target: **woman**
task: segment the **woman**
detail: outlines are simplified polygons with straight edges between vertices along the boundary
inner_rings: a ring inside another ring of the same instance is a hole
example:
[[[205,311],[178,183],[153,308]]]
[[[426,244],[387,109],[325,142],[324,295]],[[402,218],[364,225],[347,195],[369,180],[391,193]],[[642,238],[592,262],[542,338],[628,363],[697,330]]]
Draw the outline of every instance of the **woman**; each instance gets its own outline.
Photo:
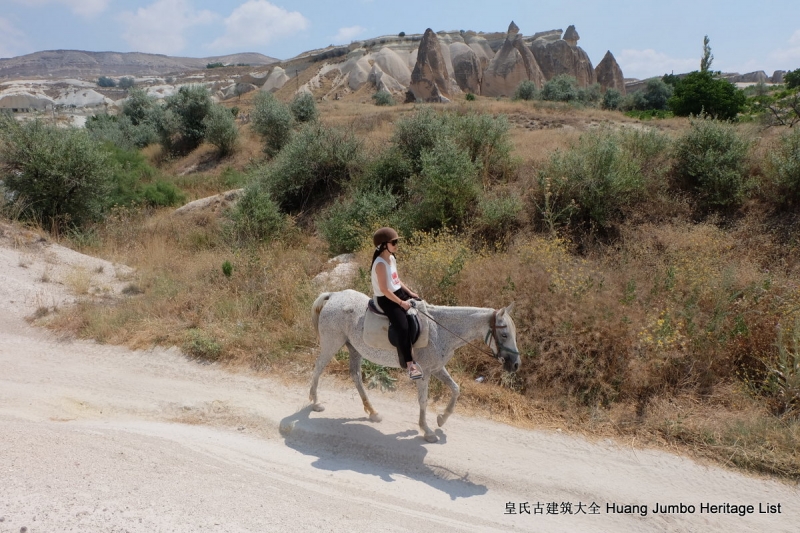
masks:
[[[413,361],[412,352],[412,341],[410,337],[406,312],[412,307],[408,300],[419,297],[402,282],[397,272],[395,254],[398,244],[399,236],[395,230],[386,226],[376,231],[373,236],[373,242],[375,246],[371,272],[373,292],[378,304],[398,333],[398,340],[397,351],[401,368],[407,368],[411,379],[419,379],[423,377],[420,367]]]

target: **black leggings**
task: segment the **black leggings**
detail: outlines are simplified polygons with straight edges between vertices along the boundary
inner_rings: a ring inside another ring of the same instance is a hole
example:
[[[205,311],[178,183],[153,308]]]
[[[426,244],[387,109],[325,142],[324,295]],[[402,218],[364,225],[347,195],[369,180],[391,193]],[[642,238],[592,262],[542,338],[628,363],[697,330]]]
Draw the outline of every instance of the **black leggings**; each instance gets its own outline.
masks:
[[[377,296],[377,303],[388,317],[391,324],[398,333],[398,343],[397,350],[399,363],[401,368],[405,369],[408,363],[412,361],[412,344],[409,332],[408,318],[405,310],[398,304],[384,296]],[[411,296],[402,288],[394,292],[397,297],[404,301],[411,299]]]

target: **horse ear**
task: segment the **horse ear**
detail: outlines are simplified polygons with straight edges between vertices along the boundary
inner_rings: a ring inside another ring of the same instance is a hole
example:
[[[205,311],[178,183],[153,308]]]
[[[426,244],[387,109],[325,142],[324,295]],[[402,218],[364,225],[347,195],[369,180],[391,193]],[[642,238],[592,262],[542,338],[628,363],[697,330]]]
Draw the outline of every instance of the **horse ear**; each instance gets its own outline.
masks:
[[[509,314],[509,316],[514,307],[515,304],[516,303],[512,302],[504,309],[504,313]]]

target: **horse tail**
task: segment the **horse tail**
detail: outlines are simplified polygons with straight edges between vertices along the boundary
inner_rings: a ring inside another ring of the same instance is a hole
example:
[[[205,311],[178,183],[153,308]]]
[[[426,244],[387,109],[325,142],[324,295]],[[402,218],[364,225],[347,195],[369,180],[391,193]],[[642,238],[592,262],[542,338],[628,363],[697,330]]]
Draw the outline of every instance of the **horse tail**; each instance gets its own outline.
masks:
[[[323,292],[317,297],[312,306],[312,322],[313,326],[318,338],[319,338],[319,317],[323,307],[333,293],[327,292]]]

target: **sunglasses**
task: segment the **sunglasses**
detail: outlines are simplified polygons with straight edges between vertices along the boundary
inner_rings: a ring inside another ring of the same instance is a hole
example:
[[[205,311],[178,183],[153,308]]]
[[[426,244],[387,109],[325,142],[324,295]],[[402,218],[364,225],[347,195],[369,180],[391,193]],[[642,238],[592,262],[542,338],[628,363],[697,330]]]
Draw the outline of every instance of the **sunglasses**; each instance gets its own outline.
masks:
[[[397,246],[399,240],[398,239],[394,239],[388,242],[394,246]]]

